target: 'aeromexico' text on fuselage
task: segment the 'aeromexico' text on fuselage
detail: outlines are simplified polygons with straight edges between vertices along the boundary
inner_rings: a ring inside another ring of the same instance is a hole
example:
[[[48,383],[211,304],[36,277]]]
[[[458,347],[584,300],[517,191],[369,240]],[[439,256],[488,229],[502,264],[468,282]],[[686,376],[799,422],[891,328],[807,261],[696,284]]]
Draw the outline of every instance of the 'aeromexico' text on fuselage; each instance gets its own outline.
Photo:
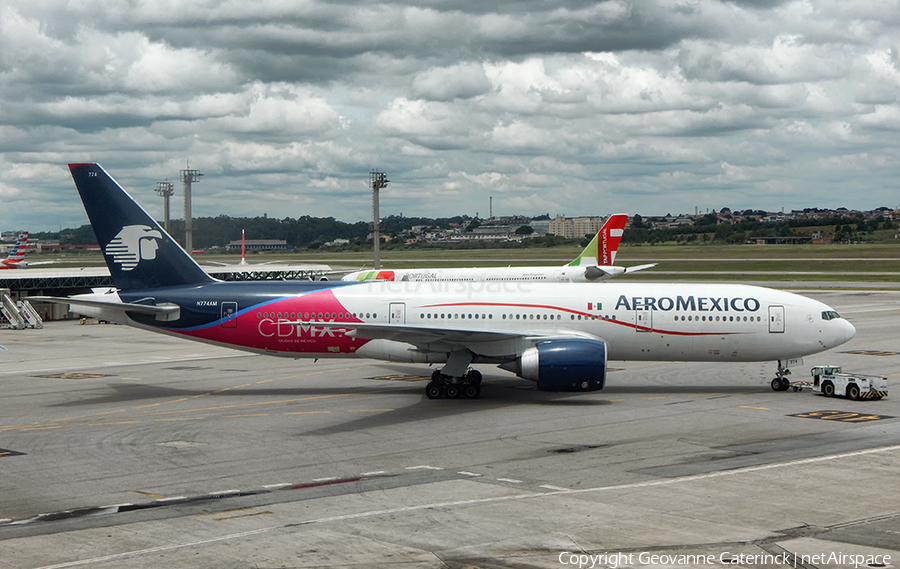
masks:
[[[726,297],[696,297],[692,295],[686,297],[682,296],[670,297],[633,297],[629,298],[621,294],[614,309],[623,308],[627,310],[695,311],[742,312],[746,311],[755,312],[759,310],[761,305],[757,299],[750,297],[745,298],[741,297],[730,298]]]

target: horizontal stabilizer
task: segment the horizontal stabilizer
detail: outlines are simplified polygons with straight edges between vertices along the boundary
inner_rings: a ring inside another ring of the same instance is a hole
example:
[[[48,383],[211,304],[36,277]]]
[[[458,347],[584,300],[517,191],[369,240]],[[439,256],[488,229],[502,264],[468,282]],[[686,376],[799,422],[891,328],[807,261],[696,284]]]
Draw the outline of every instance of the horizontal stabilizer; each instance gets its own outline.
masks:
[[[157,305],[134,303],[129,303],[82,299],[75,297],[63,297],[35,296],[28,299],[33,302],[46,302],[56,304],[66,304],[72,306],[88,307],[114,311],[120,313],[128,313],[153,314],[157,320],[176,320],[180,315],[180,306],[168,303]]]

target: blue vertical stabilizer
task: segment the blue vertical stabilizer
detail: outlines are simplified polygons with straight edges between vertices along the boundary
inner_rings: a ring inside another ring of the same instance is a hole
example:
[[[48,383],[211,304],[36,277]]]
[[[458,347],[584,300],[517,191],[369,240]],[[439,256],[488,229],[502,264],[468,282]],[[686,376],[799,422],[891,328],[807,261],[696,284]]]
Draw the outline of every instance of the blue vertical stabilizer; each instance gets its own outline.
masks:
[[[91,163],[69,164],[70,170],[116,287],[123,291],[209,283],[214,282],[150,215],[146,213],[100,165]]]

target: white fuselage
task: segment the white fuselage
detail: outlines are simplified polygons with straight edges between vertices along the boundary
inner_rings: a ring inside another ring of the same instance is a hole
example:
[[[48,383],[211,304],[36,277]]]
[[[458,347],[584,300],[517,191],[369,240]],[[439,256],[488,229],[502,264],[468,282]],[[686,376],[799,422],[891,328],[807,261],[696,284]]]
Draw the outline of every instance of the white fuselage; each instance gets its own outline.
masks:
[[[386,283],[371,284],[369,289],[350,287],[336,291],[336,295],[352,312],[373,311],[378,304],[379,318],[386,322],[390,304],[404,304],[406,324],[424,327],[525,332],[530,336],[584,335],[604,340],[608,346],[609,359],[625,360],[761,361],[793,358],[823,351],[844,343],[856,333],[854,327],[842,318],[825,320],[822,314],[833,310],[821,302],[791,293],[753,286],[721,284],[695,284],[607,283],[601,286],[579,285],[561,286],[518,283]],[[492,350],[498,355],[508,350],[498,345]],[[371,297],[377,290],[380,301]]]
[[[488,267],[460,268],[395,269],[389,270],[358,271],[341,277],[341,281],[369,281],[382,280],[400,282],[518,282],[526,283],[595,282],[625,273],[628,268],[617,266],[563,266]]]

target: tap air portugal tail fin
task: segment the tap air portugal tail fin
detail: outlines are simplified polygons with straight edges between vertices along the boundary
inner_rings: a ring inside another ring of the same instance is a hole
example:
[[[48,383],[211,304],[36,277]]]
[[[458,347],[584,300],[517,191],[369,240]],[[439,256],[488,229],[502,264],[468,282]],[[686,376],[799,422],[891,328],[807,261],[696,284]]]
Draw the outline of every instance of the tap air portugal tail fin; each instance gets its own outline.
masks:
[[[128,194],[100,165],[91,163],[80,163],[68,165],[101,248],[114,283],[119,290],[124,291],[209,283],[213,281],[156,221],[131,198]]]
[[[614,264],[615,256],[627,222],[628,216],[624,214],[612,214],[591,241],[578,257],[568,264],[568,266],[609,266]]]

